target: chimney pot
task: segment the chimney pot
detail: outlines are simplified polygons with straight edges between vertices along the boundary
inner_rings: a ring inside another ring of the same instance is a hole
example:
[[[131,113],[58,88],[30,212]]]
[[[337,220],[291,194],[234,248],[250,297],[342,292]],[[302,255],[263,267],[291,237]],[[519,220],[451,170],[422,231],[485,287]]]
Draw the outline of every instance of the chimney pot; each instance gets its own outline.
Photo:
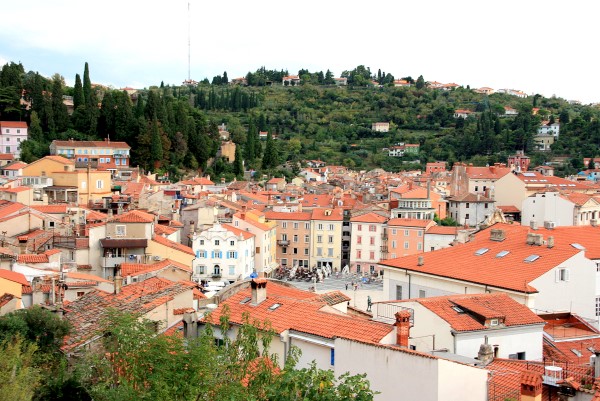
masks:
[[[117,274],[114,279],[114,294],[119,294],[121,291],[123,282],[123,278],[118,274]]]
[[[408,348],[409,344],[410,328],[411,323],[410,321],[411,315],[410,311],[406,310],[401,310],[395,314],[396,323],[395,324],[396,328],[397,340],[397,346]]]
[[[420,266],[422,266],[424,263],[424,257],[422,256],[418,256],[418,261],[417,265]]]
[[[266,289],[267,281],[265,278],[256,278],[251,280],[251,299],[252,297],[251,304],[254,306],[256,306],[263,302],[267,297]]]
[[[554,246],[554,238],[553,236],[549,236],[547,239],[547,247],[549,248],[553,248]]]

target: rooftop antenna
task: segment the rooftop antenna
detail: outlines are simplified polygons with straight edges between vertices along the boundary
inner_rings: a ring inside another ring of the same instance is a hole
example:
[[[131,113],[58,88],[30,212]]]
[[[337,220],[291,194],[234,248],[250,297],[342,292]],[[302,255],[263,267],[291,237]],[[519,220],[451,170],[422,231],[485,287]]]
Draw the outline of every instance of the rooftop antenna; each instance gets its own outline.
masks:
[[[188,82],[191,81],[191,76],[190,67],[191,63],[190,61],[191,47],[190,22],[190,3],[188,0]]]

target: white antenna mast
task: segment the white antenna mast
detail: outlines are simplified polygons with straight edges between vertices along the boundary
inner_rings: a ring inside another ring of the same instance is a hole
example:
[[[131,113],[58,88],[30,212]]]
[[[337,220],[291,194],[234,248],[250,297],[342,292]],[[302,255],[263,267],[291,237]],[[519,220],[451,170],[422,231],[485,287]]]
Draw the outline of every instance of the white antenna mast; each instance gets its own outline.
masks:
[[[188,0],[188,81],[191,81],[191,76],[190,67],[191,63],[190,61],[191,55],[190,57],[191,52],[191,48],[190,43],[191,45],[190,24],[190,3]]]

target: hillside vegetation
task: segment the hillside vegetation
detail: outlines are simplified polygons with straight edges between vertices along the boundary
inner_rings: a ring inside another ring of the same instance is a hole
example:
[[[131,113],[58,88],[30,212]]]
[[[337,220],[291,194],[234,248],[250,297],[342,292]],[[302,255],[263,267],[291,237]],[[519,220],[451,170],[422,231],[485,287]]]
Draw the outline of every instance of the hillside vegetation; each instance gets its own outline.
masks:
[[[393,87],[394,76],[379,72],[373,75],[364,65],[343,73],[348,79],[348,86],[335,86],[331,73],[300,71],[301,85],[282,85],[281,80],[288,72],[260,69],[247,75],[248,86],[230,85],[226,73],[192,86],[162,85],[141,90],[132,97],[124,91],[92,85],[87,62],[84,68],[83,79],[77,74],[74,87],[67,87],[62,76],[56,74],[48,79],[34,72],[26,72],[22,64],[8,63],[0,71],[0,120],[26,120],[30,125],[30,140],[22,145],[22,159],[32,161],[47,154],[49,143],[54,139],[109,139],[128,142],[132,147],[132,165],[159,172],[168,172],[173,179],[195,170],[229,178],[242,175],[244,169],[264,170],[277,175],[280,164],[307,159],[317,159],[358,169],[382,168],[391,171],[419,167],[428,161],[438,160],[471,162],[477,165],[506,161],[506,156],[517,150],[525,150],[535,164],[546,162],[556,155],[568,155],[572,162],[563,167],[562,174],[571,174],[581,167],[582,157],[596,156],[600,141],[599,109],[588,105],[572,104],[560,98],[545,98],[537,94],[524,99],[505,94],[480,95],[466,87],[447,91],[429,88],[421,76],[415,81],[410,77],[403,78],[414,83],[411,87]],[[542,120],[560,121],[560,137],[551,152],[538,152],[532,140]],[[218,124],[225,124],[237,146],[237,162],[229,164],[218,157],[219,141]],[[383,149],[400,142],[420,144],[420,154],[406,159],[389,157]],[[390,122],[390,132],[383,133],[370,130],[373,122]],[[455,109],[467,109],[473,112],[467,119],[454,118]],[[69,115],[62,96],[72,96],[74,111]],[[519,115],[511,117],[503,115],[506,106],[516,109]],[[259,140],[258,131],[268,131],[270,135],[266,141]]]

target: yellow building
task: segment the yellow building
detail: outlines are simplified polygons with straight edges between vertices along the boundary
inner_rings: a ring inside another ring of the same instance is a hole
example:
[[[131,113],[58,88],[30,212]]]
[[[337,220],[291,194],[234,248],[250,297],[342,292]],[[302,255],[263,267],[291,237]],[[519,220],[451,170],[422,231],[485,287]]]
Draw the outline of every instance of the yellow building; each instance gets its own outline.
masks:
[[[310,237],[311,241],[310,262],[310,267],[316,267],[329,266],[334,271],[340,271],[342,267],[341,262],[343,211],[342,209],[334,209],[316,208],[312,210],[311,223],[311,232]]]
[[[222,141],[220,151],[221,149],[221,155],[222,157],[227,159],[230,163],[234,161],[235,161],[235,155],[236,145],[235,143],[231,141],[226,141],[228,142],[223,142]]]
[[[14,295],[13,296],[18,299],[16,307],[18,309],[22,308],[21,300],[22,296],[23,286],[29,286],[29,283],[23,274],[7,270],[0,269],[0,296],[6,294]]]

